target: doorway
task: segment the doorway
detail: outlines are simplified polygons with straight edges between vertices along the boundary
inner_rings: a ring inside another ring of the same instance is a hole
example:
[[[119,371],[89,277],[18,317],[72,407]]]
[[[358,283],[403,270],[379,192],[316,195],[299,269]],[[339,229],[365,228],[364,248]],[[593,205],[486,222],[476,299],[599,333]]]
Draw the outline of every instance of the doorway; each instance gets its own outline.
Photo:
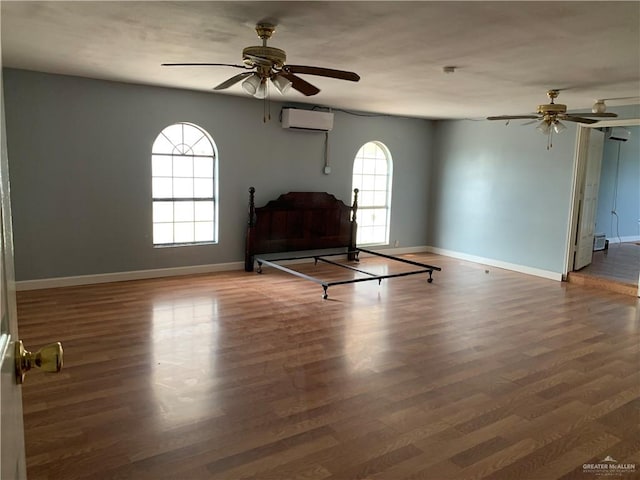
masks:
[[[611,166],[612,158],[603,161],[600,183],[602,188],[598,200],[598,211],[596,215],[596,233],[603,233],[608,240],[608,249],[596,248],[589,265],[576,272],[574,260],[576,252],[587,161],[587,153],[591,129],[607,127],[631,127],[632,133],[638,136],[640,119],[602,121],[591,125],[578,125],[573,181],[573,201],[570,219],[569,237],[566,254],[565,279],[633,295],[640,296],[640,223],[640,218],[626,219],[626,230],[620,231],[620,214],[619,209],[631,206],[628,201],[621,204],[617,195],[621,174],[623,182],[629,180],[623,176],[629,173],[620,170],[620,152],[624,147],[622,142],[609,139],[605,149],[605,154],[617,156],[613,160],[615,167]],[[638,137],[632,143],[624,142],[627,152],[632,148],[636,152]],[[606,243],[600,235],[596,243]],[[640,197],[630,201],[640,203]],[[634,153],[631,158],[638,157]],[[615,170],[615,178],[611,177]]]

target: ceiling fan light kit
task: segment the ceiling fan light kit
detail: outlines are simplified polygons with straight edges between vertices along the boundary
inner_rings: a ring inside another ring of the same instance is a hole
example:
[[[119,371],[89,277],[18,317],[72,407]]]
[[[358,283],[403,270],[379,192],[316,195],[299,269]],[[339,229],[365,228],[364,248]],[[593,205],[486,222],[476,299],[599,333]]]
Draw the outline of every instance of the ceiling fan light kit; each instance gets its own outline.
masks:
[[[606,107],[605,102],[604,100],[597,100],[594,104],[592,108],[592,113],[603,113],[606,111]]]
[[[271,81],[276,87],[281,94],[285,94],[292,86],[292,82],[283,76],[281,75],[277,75],[273,77],[272,76]]]
[[[250,95],[255,95],[261,83],[260,77],[256,74],[252,74],[250,77],[245,80],[242,84],[243,89]]]
[[[488,120],[534,119],[535,120],[541,120],[535,129],[548,136],[547,149],[552,148],[552,137],[553,133],[560,134],[568,128],[559,120],[585,124],[591,124],[599,121],[589,117],[604,117],[608,118],[617,117],[615,113],[605,113],[606,107],[603,100],[599,100],[593,105],[592,112],[578,113],[567,113],[567,106],[563,104],[557,104],[555,101],[559,94],[559,89],[548,90],[547,95],[551,101],[547,104],[541,104],[537,106],[536,114],[524,115],[507,115],[487,117]]]

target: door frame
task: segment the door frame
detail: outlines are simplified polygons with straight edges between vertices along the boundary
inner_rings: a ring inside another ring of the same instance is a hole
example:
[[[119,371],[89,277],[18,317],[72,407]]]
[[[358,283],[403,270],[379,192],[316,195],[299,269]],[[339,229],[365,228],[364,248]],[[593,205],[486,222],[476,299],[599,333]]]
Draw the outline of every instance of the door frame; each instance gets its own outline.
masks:
[[[571,196],[571,201],[568,226],[563,275],[565,281],[569,272],[573,271],[573,257],[575,250],[575,244],[577,232],[580,195],[582,189],[580,183],[584,181],[582,173],[585,167],[586,157],[584,149],[588,147],[588,142],[586,141],[588,129],[595,128],[622,126],[640,126],[640,118],[635,118],[631,119],[622,119],[598,121],[592,124],[578,124],[577,129],[573,165]],[[638,295],[640,298],[640,276],[639,274],[638,285]]]

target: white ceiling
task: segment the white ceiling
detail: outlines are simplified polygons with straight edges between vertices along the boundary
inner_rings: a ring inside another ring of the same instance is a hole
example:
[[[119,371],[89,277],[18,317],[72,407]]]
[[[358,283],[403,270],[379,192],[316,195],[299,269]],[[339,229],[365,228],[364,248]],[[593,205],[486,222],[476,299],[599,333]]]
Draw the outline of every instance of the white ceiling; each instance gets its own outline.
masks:
[[[589,110],[595,99],[640,96],[640,2],[380,2],[376,1],[248,2],[159,2],[153,1],[131,2],[31,2],[2,0],[1,5],[3,66],[94,78],[205,91],[215,94],[245,95],[239,83],[222,93],[212,92],[211,88],[240,71],[231,67],[161,68],[162,62],[192,62],[241,63],[242,47],[261,44],[253,29],[256,22],[267,20],[279,25],[269,45],[286,50],[288,63],[318,66],[355,71],[363,78],[357,83],[304,75],[305,79],[322,89],[315,97],[305,97],[292,90],[284,100],[362,111],[429,118],[479,118],[489,115],[530,113],[540,103],[547,103],[546,89],[565,88],[557,102],[567,104],[570,110]],[[610,105],[638,103],[637,98],[606,102]],[[454,74],[444,74],[442,68],[449,65],[458,67]]]

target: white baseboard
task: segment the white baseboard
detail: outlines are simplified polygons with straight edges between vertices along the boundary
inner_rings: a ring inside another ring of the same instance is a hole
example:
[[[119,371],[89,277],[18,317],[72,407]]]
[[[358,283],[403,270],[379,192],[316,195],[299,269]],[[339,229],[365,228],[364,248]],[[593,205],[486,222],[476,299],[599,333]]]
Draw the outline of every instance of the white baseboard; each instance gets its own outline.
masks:
[[[225,271],[240,270],[244,269],[244,262],[231,262],[226,263],[167,268],[88,275],[17,281],[16,290],[21,291],[84,285],[124,281],[175,276]],[[366,248],[372,250],[379,251],[386,254],[397,255],[428,252],[481,264],[487,265],[554,280],[561,281],[562,277],[561,273],[553,272],[496,260],[428,246],[417,246],[415,247],[401,247],[380,249],[375,247]],[[287,263],[304,263],[312,260],[295,260]],[[361,256],[366,258],[367,254],[362,252]]]
[[[233,262],[229,263],[201,265],[122,272],[64,277],[17,281],[15,290],[22,291],[84,285],[144,279],[176,276],[244,269],[244,262]],[[427,246],[418,247],[392,248],[382,250],[384,253],[396,255],[414,253],[427,252]],[[306,263],[312,260],[305,259],[282,262],[284,264]]]
[[[481,264],[495,267],[513,271],[557,281],[562,281],[562,273],[545,270],[507,262],[483,257],[480,257],[464,253],[443,249],[436,247],[427,247],[427,251],[437,254]]]
[[[244,262],[232,262],[228,263],[201,265],[156,269],[109,273],[103,274],[86,275],[19,281],[16,282],[16,290],[21,291],[83,285],[114,282],[176,276],[244,269]]]
[[[640,242],[640,236],[623,236],[621,237],[607,237],[607,241],[608,240],[610,244],[617,243],[639,242]]]

